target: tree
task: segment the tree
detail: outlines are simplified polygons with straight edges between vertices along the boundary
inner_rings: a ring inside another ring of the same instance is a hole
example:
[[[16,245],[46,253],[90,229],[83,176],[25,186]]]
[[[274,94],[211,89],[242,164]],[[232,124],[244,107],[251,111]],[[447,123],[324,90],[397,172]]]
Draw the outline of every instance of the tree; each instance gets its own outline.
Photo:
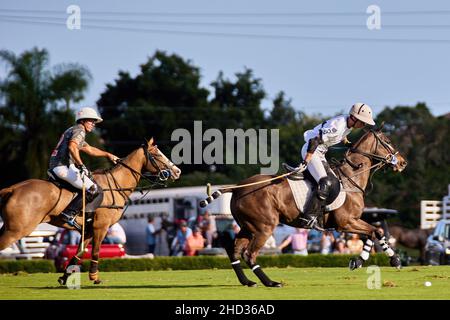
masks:
[[[169,55],[162,51],[156,51],[154,55],[145,63],[140,66],[140,73],[135,77],[131,77],[129,73],[120,71],[114,84],[108,84],[97,103],[100,112],[106,120],[103,126],[102,132],[107,144],[116,154],[123,155],[135,148],[145,138],[155,137],[165,152],[165,147],[169,147],[171,133],[176,128],[191,128],[196,117],[207,105],[208,90],[200,86],[200,73],[199,68],[194,66],[190,60],[184,60],[176,54]]]
[[[408,166],[402,174],[396,174],[376,175],[374,179],[374,189],[368,198],[369,203],[394,208],[400,210],[400,218],[404,224],[414,227],[418,225],[420,220],[420,201],[427,199],[441,199],[445,193],[450,182],[450,171],[448,165],[450,161],[449,147],[450,121],[447,117],[434,117],[430,112],[425,103],[418,103],[415,107],[399,106],[392,108],[386,108],[377,116],[376,123],[385,122],[384,131],[408,162]]]
[[[0,50],[0,60],[6,63],[8,70],[6,77],[0,82],[0,95],[5,104],[0,110],[1,125],[0,130],[3,134],[0,139],[0,145],[2,149],[0,160],[3,166],[15,168],[14,172],[8,172],[5,180],[0,183],[7,184],[29,178],[41,178],[45,177],[50,152],[63,130],[73,124],[73,116],[71,111],[67,109],[70,102],[78,101],[83,98],[83,92],[87,87],[89,76],[87,69],[76,64],[56,66],[54,72],[49,71],[49,55],[46,49],[34,48],[19,55],[7,50]],[[66,108],[62,109],[58,105],[58,101],[64,101]],[[79,80],[71,82],[66,79]]]

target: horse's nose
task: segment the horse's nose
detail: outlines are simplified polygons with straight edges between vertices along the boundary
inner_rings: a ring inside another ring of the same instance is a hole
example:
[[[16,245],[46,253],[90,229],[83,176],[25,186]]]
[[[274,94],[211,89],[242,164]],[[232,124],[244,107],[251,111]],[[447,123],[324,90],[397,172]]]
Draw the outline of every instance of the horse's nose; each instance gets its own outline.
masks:
[[[401,171],[405,169],[407,165],[407,161],[403,159],[400,161],[399,162],[399,171]]]
[[[178,168],[174,170],[175,176],[174,178],[177,179],[179,178],[181,174],[181,170]]]

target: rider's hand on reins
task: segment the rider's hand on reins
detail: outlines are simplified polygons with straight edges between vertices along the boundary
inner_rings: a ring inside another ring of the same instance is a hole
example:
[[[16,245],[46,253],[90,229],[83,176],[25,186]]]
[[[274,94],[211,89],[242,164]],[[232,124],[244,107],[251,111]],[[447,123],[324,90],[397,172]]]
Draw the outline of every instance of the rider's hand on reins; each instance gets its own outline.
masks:
[[[121,159],[120,158],[110,153],[108,153],[107,157],[109,157],[107,158],[115,164],[117,164],[117,161]]]

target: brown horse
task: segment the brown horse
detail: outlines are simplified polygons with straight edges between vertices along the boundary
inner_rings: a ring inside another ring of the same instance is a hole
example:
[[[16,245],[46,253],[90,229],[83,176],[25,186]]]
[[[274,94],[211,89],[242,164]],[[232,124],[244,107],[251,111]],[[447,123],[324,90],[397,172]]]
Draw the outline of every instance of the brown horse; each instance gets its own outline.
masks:
[[[285,177],[278,179],[274,176],[257,175],[240,182],[237,186],[219,189],[200,204],[204,206],[224,193],[232,191],[231,208],[232,215],[241,228],[235,239],[234,247],[227,250],[232,266],[241,284],[254,287],[256,283],[248,279],[243,272],[239,258],[243,258],[247,264],[264,285],[271,287],[278,287],[282,285],[270,279],[256,263],[256,257],[266,241],[280,222],[295,227],[299,227],[299,211],[296,206],[292,192]],[[324,214],[324,227],[344,232],[356,233],[368,237],[365,242],[364,250],[358,258],[351,259],[349,266],[351,270],[361,267],[368,258],[375,237],[379,240],[386,254],[391,257],[390,261],[392,266],[400,267],[400,260],[387,243],[384,235],[377,232],[376,228],[360,219],[364,208],[364,201],[365,189],[370,179],[370,170],[374,168],[378,169],[386,165],[391,166],[394,171],[402,171],[406,166],[406,161],[393,147],[385,135],[379,129],[369,131],[362,136],[352,149],[348,150],[345,155],[345,161],[336,167],[335,171],[340,178],[346,192],[346,198],[344,203],[340,208]]]
[[[89,273],[89,278],[96,283],[100,283],[98,275],[98,263],[100,246],[107,233],[109,227],[115,223],[121,218],[123,209],[130,195],[138,184],[144,171],[156,175],[161,179],[167,179],[169,175],[174,181],[180,177],[181,171],[153,143],[152,139],[128,155],[124,160],[120,160],[114,167],[101,173],[94,173],[94,179],[104,191],[104,195],[102,203],[95,211],[92,224],[86,223],[85,239],[84,243],[80,243],[78,252],[70,261],[69,266],[79,263],[84,253],[83,249],[92,241],[92,255]],[[0,230],[0,250],[4,249],[19,239],[30,234],[39,223],[47,223],[68,229],[74,229],[62,221],[59,215],[64,210],[74,195],[69,191],[58,187],[53,183],[45,180],[31,179],[0,190],[0,212],[5,223]],[[70,274],[66,272],[59,280],[60,284],[65,284]],[[79,225],[85,223],[79,215],[77,221]]]

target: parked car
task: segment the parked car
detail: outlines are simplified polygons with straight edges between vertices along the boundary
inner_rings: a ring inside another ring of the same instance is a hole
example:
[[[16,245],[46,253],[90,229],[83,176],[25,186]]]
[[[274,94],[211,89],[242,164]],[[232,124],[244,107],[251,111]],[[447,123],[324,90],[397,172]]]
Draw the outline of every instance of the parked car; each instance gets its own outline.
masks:
[[[71,231],[64,229],[56,233],[54,240],[47,249],[45,254],[45,258],[54,260],[56,269],[59,271],[63,271],[66,267],[70,259],[77,253],[80,234],[75,231]],[[104,259],[107,258],[120,258],[126,256],[125,247],[121,244],[108,244],[102,243],[100,249],[100,258]],[[90,259],[92,246],[89,245],[83,259]]]
[[[428,237],[427,242],[425,248],[425,260],[426,264],[433,265],[443,265],[450,264],[450,218],[445,220],[440,220],[437,224],[432,234]]]

